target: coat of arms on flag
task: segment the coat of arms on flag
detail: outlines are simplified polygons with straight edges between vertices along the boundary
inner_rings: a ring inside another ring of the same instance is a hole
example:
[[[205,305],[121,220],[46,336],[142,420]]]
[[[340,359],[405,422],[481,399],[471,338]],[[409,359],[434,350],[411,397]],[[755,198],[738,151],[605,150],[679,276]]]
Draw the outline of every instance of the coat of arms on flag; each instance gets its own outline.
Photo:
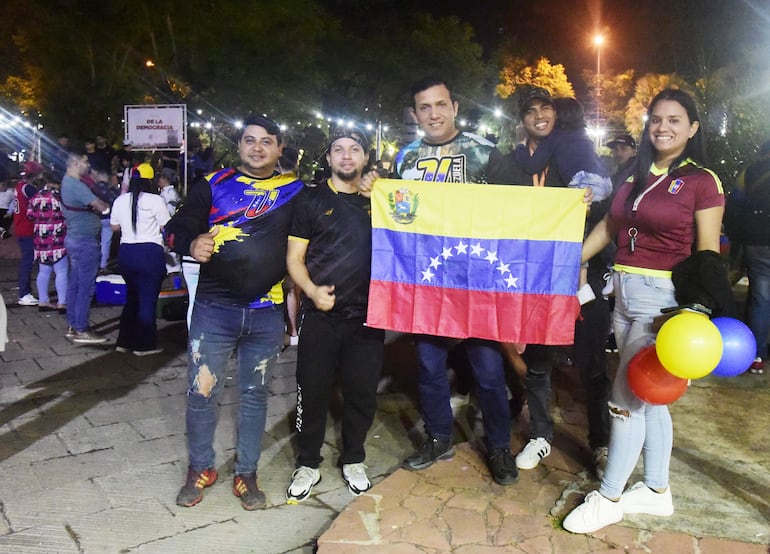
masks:
[[[582,190],[577,189],[445,183],[393,180],[378,180],[372,194],[372,219],[373,235],[372,270],[367,325],[404,332],[459,338],[477,337],[499,341],[541,344],[572,344],[579,307],[576,296],[585,214]]]

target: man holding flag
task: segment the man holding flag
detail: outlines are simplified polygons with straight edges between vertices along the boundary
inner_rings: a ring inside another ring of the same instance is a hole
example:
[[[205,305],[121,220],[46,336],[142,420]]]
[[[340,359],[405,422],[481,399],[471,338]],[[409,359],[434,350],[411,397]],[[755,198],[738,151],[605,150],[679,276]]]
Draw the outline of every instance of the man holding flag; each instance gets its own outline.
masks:
[[[459,131],[454,123],[459,107],[444,80],[428,78],[415,83],[411,91],[414,102],[413,114],[425,136],[403,148],[396,156],[394,178],[451,183],[489,183],[503,161],[501,154],[490,141],[469,133]],[[405,459],[401,467],[412,471],[426,468],[439,460],[450,459],[454,453],[452,437],[453,416],[450,404],[450,388],[447,372],[447,353],[455,341],[447,337],[416,334],[415,341],[419,365],[418,388],[427,437],[417,451]],[[482,410],[487,449],[487,463],[494,481],[502,486],[516,483],[519,474],[510,451],[510,414],[503,363],[498,343],[484,338],[467,338],[465,346],[476,382],[476,393]],[[407,219],[414,199],[404,192],[394,196],[394,211]]]

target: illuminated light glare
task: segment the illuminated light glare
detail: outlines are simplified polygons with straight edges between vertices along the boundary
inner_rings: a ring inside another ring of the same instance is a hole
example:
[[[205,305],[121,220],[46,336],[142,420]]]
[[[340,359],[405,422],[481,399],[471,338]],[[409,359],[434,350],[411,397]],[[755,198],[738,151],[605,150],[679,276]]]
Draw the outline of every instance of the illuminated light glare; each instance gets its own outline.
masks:
[[[284,124],[280,124],[279,126],[281,130],[281,131],[285,131],[287,128],[288,127]]]
[[[338,119],[337,122],[337,124],[341,126],[344,125],[344,120],[340,119]]]
[[[240,129],[241,129],[243,125],[243,121],[239,120],[236,120],[234,123],[235,128]]]
[[[383,131],[387,132],[389,129],[389,128],[386,124],[383,128]]]
[[[372,124],[367,124],[366,127],[366,129],[370,131],[374,128]]]
[[[212,128],[212,123],[210,122],[208,122],[205,124],[205,128],[210,129]]]
[[[145,63],[145,66],[149,68],[155,67],[155,63],[151,59],[147,59]]]
[[[197,109],[196,112],[198,115],[202,115],[203,112],[202,109]]]
[[[498,118],[502,117],[502,112],[500,108],[496,108],[494,111],[494,114],[496,118]]]

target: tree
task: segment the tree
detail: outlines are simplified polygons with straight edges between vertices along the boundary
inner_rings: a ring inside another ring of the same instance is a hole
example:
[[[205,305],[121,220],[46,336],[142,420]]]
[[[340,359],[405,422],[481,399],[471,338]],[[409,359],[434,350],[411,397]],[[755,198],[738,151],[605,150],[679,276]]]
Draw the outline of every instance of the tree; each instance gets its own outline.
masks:
[[[693,95],[693,87],[677,74],[656,74],[648,73],[640,78],[636,83],[633,95],[627,105],[625,115],[625,126],[629,133],[636,137],[640,136],[643,129],[647,110],[653,97],[661,91],[667,88],[679,88]]]
[[[499,73],[499,82],[495,89],[497,95],[504,99],[515,93],[518,88],[524,85],[530,85],[539,86],[549,91],[554,97],[574,97],[574,90],[566,74],[564,66],[560,64],[552,65],[549,59],[544,57],[538,58],[533,65],[528,65],[527,60],[517,57],[506,57],[503,61],[503,66]]]
[[[695,86],[697,97],[702,107],[702,124],[706,133],[707,151],[710,165],[720,176],[727,189],[732,187],[738,175],[746,165],[752,161],[759,145],[768,139],[768,129],[770,129],[770,94],[764,86],[770,77],[770,72],[761,69],[749,63],[742,63],[725,66],[698,80]]]
[[[625,129],[625,113],[628,102],[634,89],[634,69],[628,69],[619,73],[608,71],[602,74],[599,82],[596,72],[592,70],[584,70],[581,75],[588,86],[590,100],[586,104],[595,106],[596,90],[597,85],[600,85],[601,99],[601,117],[604,121],[604,128],[623,133]],[[587,114],[591,111],[587,109]]]

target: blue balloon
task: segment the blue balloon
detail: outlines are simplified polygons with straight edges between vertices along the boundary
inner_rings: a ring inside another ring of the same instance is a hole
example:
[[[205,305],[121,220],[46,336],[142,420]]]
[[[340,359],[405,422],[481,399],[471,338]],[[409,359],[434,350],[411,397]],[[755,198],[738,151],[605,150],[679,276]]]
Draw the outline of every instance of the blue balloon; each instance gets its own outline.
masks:
[[[756,342],[753,334],[749,327],[737,319],[728,317],[719,317],[711,320],[718,329],[723,341],[723,354],[717,366],[711,374],[723,377],[731,377],[739,375],[748,369],[756,356]]]

